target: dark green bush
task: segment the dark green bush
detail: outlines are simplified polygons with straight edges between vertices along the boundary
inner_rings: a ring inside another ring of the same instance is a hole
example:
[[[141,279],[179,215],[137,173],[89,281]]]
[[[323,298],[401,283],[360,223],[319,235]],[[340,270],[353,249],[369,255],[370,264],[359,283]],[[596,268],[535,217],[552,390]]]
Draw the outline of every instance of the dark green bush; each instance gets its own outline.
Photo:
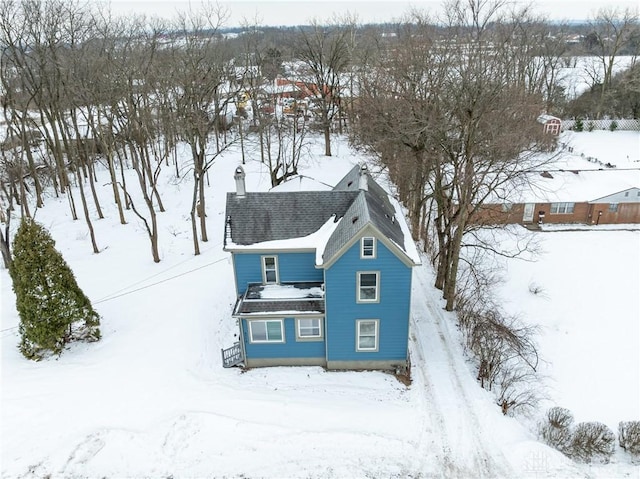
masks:
[[[12,279],[20,321],[19,330],[21,338],[20,349],[23,355],[30,359],[39,360],[50,354],[60,354],[67,343],[76,340],[94,341],[100,339],[99,316],[94,310],[89,300],[78,286],[72,271],[55,247],[55,242],[43,227],[31,219],[23,219],[14,239],[13,248],[13,260],[9,271]]]

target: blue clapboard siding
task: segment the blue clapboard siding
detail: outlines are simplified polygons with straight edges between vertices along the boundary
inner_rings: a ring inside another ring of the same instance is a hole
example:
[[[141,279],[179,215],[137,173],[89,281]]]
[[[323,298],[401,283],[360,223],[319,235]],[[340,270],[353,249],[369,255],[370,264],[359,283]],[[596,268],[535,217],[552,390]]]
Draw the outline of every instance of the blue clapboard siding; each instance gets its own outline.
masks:
[[[411,279],[411,269],[404,264],[387,248],[377,240],[377,255],[375,259],[360,259],[360,242],[357,242],[325,272],[325,299],[327,331],[325,333],[327,344],[327,361],[383,360],[404,360],[407,356]],[[378,352],[356,352],[356,323],[356,319],[379,319]],[[357,303],[357,280],[356,276],[358,271],[380,271],[379,303],[369,304]]]
[[[315,252],[302,252],[300,253],[234,253],[233,258],[236,280],[237,293],[240,295],[244,293],[249,283],[262,283],[262,273],[261,256],[277,256],[278,260],[279,276],[280,282],[323,282],[323,270],[315,268]]]
[[[245,339],[245,352],[247,357],[256,359],[261,358],[325,358],[325,344],[324,340],[312,341],[296,341],[295,318],[285,318],[284,331],[285,343],[259,343],[255,344],[250,342],[248,320],[242,319],[243,336]]]

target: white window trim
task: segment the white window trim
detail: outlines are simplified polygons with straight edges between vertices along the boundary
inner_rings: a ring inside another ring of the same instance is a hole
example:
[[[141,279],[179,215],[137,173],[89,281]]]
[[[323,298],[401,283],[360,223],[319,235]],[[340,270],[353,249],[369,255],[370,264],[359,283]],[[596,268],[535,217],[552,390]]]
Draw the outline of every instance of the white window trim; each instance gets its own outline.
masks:
[[[356,293],[357,303],[379,303],[380,299],[380,271],[358,271],[356,274]],[[375,299],[362,299],[360,295],[361,293],[361,287],[360,283],[362,274],[376,274]]]
[[[250,343],[255,344],[280,343],[285,343],[284,324],[284,319],[269,319],[267,320],[249,320],[248,323],[249,335]],[[282,340],[253,340],[253,330],[252,328],[254,323],[266,323],[269,322],[279,322],[280,326],[281,336]]]
[[[557,202],[555,203],[551,203],[550,208],[550,214],[573,214],[575,210],[575,202]],[[568,207],[571,206],[571,211],[566,211],[570,208]],[[556,210],[554,213],[554,204]]]
[[[356,352],[378,352],[379,348],[379,319],[360,319],[356,321]],[[361,348],[359,344],[360,336],[360,327],[362,323],[366,323],[369,322],[374,322],[375,326],[375,348]]]
[[[263,284],[280,284],[279,272],[279,268],[278,257],[275,255],[266,255],[261,257],[261,262],[262,278]],[[266,275],[266,258],[273,258],[274,262],[276,278],[276,282],[268,282]]]
[[[609,206],[609,212],[616,213],[618,212],[619,203],[610,203]]]
[[[371,236],[366,236],[368,237],[362,237],[361,239],[360,246],[360,258],[363,259],[375,259],[377,254],[377,244],[376,238]],[[369,239],[372,240],[372,255],[366,255],[364,254],[365,250],[364,243],[365,239]]]
[[[316,341],[324,339],[323,328],[323,322],[322,318],[296,318],[296,341]],[[300,324],[301,320],[317,320],[319,323],[319,335],[306,336],[302,336],[300,332]]]

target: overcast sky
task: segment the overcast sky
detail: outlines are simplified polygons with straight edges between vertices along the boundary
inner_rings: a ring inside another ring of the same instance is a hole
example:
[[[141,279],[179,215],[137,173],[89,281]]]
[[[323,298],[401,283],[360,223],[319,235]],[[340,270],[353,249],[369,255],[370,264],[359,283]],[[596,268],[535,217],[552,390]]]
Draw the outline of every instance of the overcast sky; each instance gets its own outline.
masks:
[[[231,0],[217,2],[227,7],[231,15],[226,26],[231,27],[240,26],[245,20],[263,25],[278,26],[283,25],[288,26],[309,23],[310,19],[328,20],[334,13],[340,15],[346,13],[356,14],[361,23],[375,23],[393,21],[412,6],[435,13],[443,3],[439,0],[393,1],[364,0],[334,1],[317,0],[313,1],[300,1],[290,0],[282,1],[260,0]],[[639,0],[539,0],[534,2],[534,11],[547,15],[551,20],[587,20],[603,7],[638,8]],[[186,10],[190,5],[195,8],[200,4],[200,0],[92,0],[97,3],[110,3],[113,12],[119,14],[142,13],[164,17],[172,17],[177,10]],[[518,3],[526,3],[520,0],[514,0]]]

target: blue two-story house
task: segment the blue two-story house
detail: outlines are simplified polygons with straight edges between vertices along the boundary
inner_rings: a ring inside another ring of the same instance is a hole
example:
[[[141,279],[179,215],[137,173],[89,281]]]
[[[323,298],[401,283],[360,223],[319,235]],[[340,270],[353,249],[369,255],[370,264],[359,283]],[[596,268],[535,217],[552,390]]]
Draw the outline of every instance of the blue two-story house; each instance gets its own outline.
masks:
[[[243,364],[247,367],[305,365],[317,365],[332,369],[401,369],[407,366],[412,266],[419,265],[420,259],[399,204],[373,180],[366,166],[355,166],[331,191],[246,192],[245,174],[241,166],[235,170],[236,192],[227,194],[224,250],[231,252],[238,299],[232,314],[238,320],[240,340],[234,347],[223,351],[223,365]]]

